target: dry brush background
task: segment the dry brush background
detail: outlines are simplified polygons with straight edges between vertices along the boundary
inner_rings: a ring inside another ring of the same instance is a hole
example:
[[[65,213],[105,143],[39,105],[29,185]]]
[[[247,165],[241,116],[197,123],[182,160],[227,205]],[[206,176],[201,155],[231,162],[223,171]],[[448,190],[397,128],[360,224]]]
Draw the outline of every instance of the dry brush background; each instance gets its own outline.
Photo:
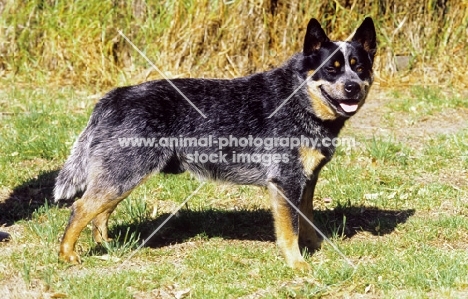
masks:
[[[181,1],[125,1],[121,0],[93,1],[75,1],[47,0],[17,1],[1,0],[0,5],[0,76],[21,83],[89,85],[100,88],[124,84],[134,84],[146,80],[161,77],[117,32],[121,30],[159,67],[170,77],[215,77],[230,78],[268,69],[278,65],[294,53],[301,50],[303,36],[308,20],[313,16],[320,21],[332,39],[346,39],[366,15],[374,17],[378,31],[379,47],[375,79],[382,87],[400,85],[440,85],[465,89],[468,84],[466,77],[468,61],[468,0],[433,0],[413,1],[393,0],[277,1],[215,1],[211,0]]]

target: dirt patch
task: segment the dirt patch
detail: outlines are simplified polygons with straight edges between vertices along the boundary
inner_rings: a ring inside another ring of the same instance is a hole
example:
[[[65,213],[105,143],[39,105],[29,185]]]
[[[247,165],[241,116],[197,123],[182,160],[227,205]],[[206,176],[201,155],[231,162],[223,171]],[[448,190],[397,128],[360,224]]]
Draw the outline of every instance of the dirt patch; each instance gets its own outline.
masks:
[[[448,108],[434,115],[429,116],[425,118],[421,119],[421,121],[414,123],[409,129],[412,134],[416,134],[415,138],[416,137],[424,138],[424,136],[431,136],[445,134],[455,134],[468,127],[468,109],[461,108],[459,109]]]
[[[370,91],[366,102],[356,116],[352,117],[348,122],[346,127],[355,132],[361,132],[366,135],[372,136],[373,135],[389,135],[391,131],[384,116],[386,113],[390,113],[390,109],[386,108],[386,103],[392,99],[387,93],[378,87],[374,88]]]
[[[407,112],[394,112],[388,107],[388,103],[394,100],[394,97],[377,86],[371,91],[365,104],[356,116],[350,119],[347,127],[354,132],[360,135],[386,137],[391,137],[402,142],[411,142],[431,139],[438,135],[442,135],[455,134],[463,130],[468,128],[468,109],[464,108],[446,108],[435,114],[426,116],[414,121]]]

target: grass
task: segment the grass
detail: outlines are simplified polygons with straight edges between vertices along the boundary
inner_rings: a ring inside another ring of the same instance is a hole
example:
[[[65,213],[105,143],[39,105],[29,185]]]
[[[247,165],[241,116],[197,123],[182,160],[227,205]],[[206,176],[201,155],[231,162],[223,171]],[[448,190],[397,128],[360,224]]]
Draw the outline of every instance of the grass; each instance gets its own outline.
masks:
[[[411,113],[413,116],[428,117],[440,112],[441,108],[450,108],[454,109],[461,108],[467,108],[468,104],[463,96],[459,95],[455,95],[448,98],[442,94],[441,90],[437,89],[420,86],[414,86],[409,89],[409,94],[402,97],[399,93],[395,93],[396,100],[390,103],[389,107],[394,111]],[[417,98],[417,101],[412,100]]]
[[[468,130],[461,128],[455,133],[435,135],[415,141],[398,135],[391,137],[366,135],[350,126],[342,133],[357,140],[357,146],[351,149],[340,148],[334,160],[325,167],[316,192],[316,223],[357,267],[355,271],[326,243],[321,250],[307,258],[314,270],[303,275],[286,268],[275,245],[268,198],[265,191],[257,188],[227,186],[208,183],[146,246],[126,261],[138,246],[200,183],[189,175],[157,175],[140,187],[121,204],[111,219],[111,231],[116,240],[101,246],[94,245],[89,228],[81,235],[78,248],[84,261],[83,265],[72,267],[57,263],[57,246],[69,215],[66,202],[57,205],[50,202],[54,173],[64,161],[74,139],[86,123],[93,101],[84,101],[92,92],[63,88],[57,89],[17,88],[12,86],[3,91],[6,100],[13,104],[2,112],[0,138],[4,146],[0,147],[1,219],[7,226],[2,229],[12,235],[12,241],[0,243],[0,289],[10,297],[27,296],[66,296],[70,298],[143,298],[165,294],[197,298],[241,297],[266,298],[365,296],[393,298],[459,297],[468,290],[467,243],[468,236],[466,170],[468,163]],[[412,114],[419,116],[424,112],[393,108],[397,113],[386,119],[388,128],[399,131],[401,120]],[[400,100],[414,106],[426,95],[440,95],[440,90],[418,91],[415,95],[395,97],[392,106]],[[434,96],[433,103],[441,112],[455,108],[466,109],[464,103],[448,106],[443,103],[452,99],[436,100]]]
[[[467,45],[459,42],[466,38],[467,8],[449,6],[443,16],[432,0],[425,2],[424,8],[383,1],[371,6],[295,1],[284,2],[206,1],[157,2],[156,3],[113,1],[66,2],[62,1],[17,1],[0,3],[0,198],[0,230],[11,235],[11,241],[0,242],[0,292],[7,298],[312,298],[464,298],[468,292],[468,178],[468,142],[466,85]],[[80,236],[78,248],[84,263],[73,267],[57,262],[58,244],[68,220],[70,202],[51,203],[54,177],[68,155],[73,142],[84,127],[95,103],[110,86],[132,84],[159,77],[147,64],[116,32],[120,29],[170,77],[234,77],[270,68],[300,49],[305,25],[310,16],[318,17],[334,39],[347,37],[365,14],[373,16],[378,29],[379,51],[376,61],[376,84],[367,104],[350,122],[342,135],[357,140],[356,147],[339,147],[336,156],[323,170],[315,196],[316,224],[357,267],[351,268],[332,247],[326,244],[316,254],[305,254],[313,269],[308,273],[298,273],[286,267],[275,244],[267,191],[258,188],[207,183],[139,252],[135,250],[201,182],[189,175],[155,175],[119,205],[110,222],[112,241],[101,246],[94,244],[89,227]],[[395,55],[411,55],[410,69],[395,72]]]

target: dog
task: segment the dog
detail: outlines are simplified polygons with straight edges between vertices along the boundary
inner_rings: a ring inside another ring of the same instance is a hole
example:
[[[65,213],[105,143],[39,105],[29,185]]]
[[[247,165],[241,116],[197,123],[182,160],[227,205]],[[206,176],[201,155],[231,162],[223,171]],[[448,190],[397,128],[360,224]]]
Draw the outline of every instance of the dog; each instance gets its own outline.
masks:
[[[313,251],[320,247],[321,239],[308,221],[313,221],[313,194],[320,170],[334,155],[335,145],[310,141],[332,140],[337,137],[347,119],[354,115],[364,103],[373,80],[373,63],[376,50],[376,33],[372,18],[365,18],[350,41],[330,41],[317,19],[311,19],[308,24],[302,49],[279,67],[268,71],[230,80],[220,79],[182,79],[149,81],[135,86],[119,87],[108,93],[97,103],[86,127],[73,146],[71,153],[57,177],[54,192],[55,201],[73,198],[81,192],[82,196],[71,206],[71,215],[60,245],[59,259],[71,263],[82,263],[74,248],[81,231],[92,221],[94,240],[99,243],[108,240],[108,219],[118,204],[150,174],[159,172],[176,174],[188,171],[201,177],[221,181],[265,187],[269,188],[277,244],[289,267],[304,270],[310,267],[301,254],[301,246]]]

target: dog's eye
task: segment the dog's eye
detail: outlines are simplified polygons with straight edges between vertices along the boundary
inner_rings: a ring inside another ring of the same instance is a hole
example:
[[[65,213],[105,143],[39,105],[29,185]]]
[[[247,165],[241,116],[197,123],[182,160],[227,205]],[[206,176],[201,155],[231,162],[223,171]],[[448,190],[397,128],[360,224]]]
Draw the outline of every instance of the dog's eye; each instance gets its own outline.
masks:
[[[363,72],[363,67],[360,67],[360,66],[356,68],[356,72],[361,73]]]

